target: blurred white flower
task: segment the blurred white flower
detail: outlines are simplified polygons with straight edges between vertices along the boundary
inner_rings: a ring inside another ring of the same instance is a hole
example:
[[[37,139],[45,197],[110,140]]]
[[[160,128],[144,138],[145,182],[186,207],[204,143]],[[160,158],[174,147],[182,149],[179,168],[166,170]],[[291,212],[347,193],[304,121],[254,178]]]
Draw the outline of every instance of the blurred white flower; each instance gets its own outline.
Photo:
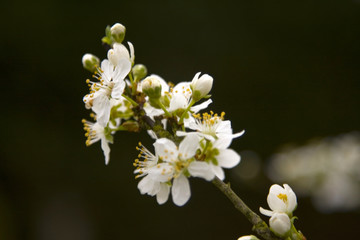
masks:
[[[246,235],[248,236],[243,236],[237,239],[240,240],[259,240],[256,236],[252,235]]]
[[[360,137],[359,133],[350,133],[333,138],[329,138],[314,140],[308,144],[300,147],[288,147],[279,153],[274,155],[271,159],[267,169],[268,176],[274,181],[281,181],[288,182],[296,191],[298,195],[307,196],[311,196],[314,204],[317,209],[323,212],[348,211],[360,207]]]

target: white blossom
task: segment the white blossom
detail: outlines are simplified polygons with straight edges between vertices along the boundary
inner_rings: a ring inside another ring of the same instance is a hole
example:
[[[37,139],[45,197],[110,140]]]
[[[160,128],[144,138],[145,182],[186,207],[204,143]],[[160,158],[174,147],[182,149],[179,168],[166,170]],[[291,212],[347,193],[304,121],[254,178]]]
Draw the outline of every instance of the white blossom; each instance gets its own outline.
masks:
[[[228,141],[228,143],[224,143],[230,145],[232,139],[242,136],[244,133],[244,131],[234,134],[232,129],[230,120],[224,120],[224,112],[219,116],[211,111],[210,114],[206,113],[203,113],[202,116],[199,114],[193,114],[195,120],[189,123],[187,127],[191,129],[196,131],[196,134],[207,139],[211,141],[215,141],[217,139],[222,139]],[[178,131],[177,134],[179,136],[183,136],[195,133],[189,132]]]
[[[85,96],[83,100],[85,103],[86,108],[91,108],[95,112],[97,116],[97,120],[101,126],[106,126],[109,120],[111,107],[110,100],[111,98],[120,99],[123,92],[126,84],[124,79],[129,72],[131,68],[130,62],[125,61],[121,61],[116,67],[111,63],[107,60],[103,60],[99,72],[95,77],[100,81],[98,82],[93,82],[87,81],[90,85],[90,93]]]
[[[269,206],[272,211],[264,209],[260,207],[260,212],[265,215],[268,216],[272,216],[275,212],[279,212],[288,214],[290,217],[297,206],[297,199],[295,194],[288,184],[283,184],[284,188],[283,188],[279,185],[275,184],[270,187],[270,188],[267,200]]]
[[[113,143],[113,139],[110,132],[109,132],[108,128],[105,128],[97,122],[94,123],[89,121],[83,120],[84,128],[86,132],[85,136],[87,137],[86,143],[87,147],[100,140],[101,140],[101,147],[103,151],[105,159],[105,162],[106,166],[109,162],[110,158],[110,150],[109,143]]]
[[[191,195],[188,177],[191,176],[204,178],[209,181],[215,177],[207,163],[196,161],[194,158],[196,152],[199,147],[199,138],[193,135],[185,137],[178,147],[171,140],[164,138],[157,139],[154,145],[155,151],[155,155],[153,155],[146,150],[143,150],[139,156],[147,160],[145,161],[136,160],[135,165],[139,167],[136,171],[139,177],[146,176],[140,182],[138,186],[141,192],[151,195],[157,195],[157,201],[162,203],[166,201],[170,192],[170,191],[166,185],[171,186],[171,192],[173,201],[176,205],[181,206],[185,204],[189,199]]]

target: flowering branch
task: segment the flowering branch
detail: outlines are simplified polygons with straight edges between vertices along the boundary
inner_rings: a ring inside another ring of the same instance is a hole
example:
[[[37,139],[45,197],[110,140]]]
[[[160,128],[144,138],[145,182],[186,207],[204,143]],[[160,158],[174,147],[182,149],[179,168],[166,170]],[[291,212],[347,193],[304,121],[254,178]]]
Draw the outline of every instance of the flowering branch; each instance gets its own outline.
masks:
[[[216,176],[212,182],[222,193],[224,193],[233,204],[235,208],[243,214],[250,222],[253,226],[253,231],[257,234],[262,237],[266,240],[281,240],[281,238],[277,237],[270,229],[266,223],[261,219],[259,215],[258,215],[249,208],[235,192],[231,189],[230,184],[226,184],[218,178]]]
[[[213,84],[213,78],[207,74],[196,73],[191,82],[181,82],[175,86],[156,75],[147,76],[147,69],[143,64],[135,64],[134,46],[128,41],[129,51],[122,43],[125,36],[125,26],[116,23],[113,27],[106,27],[106,35],[101,41],[109,46],[107,58],[102,61],[92,54],[85,54],[83,58],[83,66],[92,73],[96,81],[85,80],[89,88],[89,94],[85,95],[83,99],[86,108],[94,112],[90,115],[95,122],[83,120],[87,146],[101,140],[101,145],[105,158],[105,164],[109,164],[110,156],[110,150],[109,143],[113,143],[113,135],[119,131],[139,132],[144,129],[155,141],[153,145],[155,154],[140,143],[136,148],[139,152],[138,157],[134,162],[136,178],[141,178],[137,186],[141,193],[156,197],[158,204],[164,204],[171,194],[173,202],[178,206],[182,206],[190,199],[191,195],[189,179],[193,177],[200,177],[207,181],[212,181],[230,200],[234,205],[253,225],[253,231],[266,240],[304,240],[303,234],[295,228],[293,223],[295,219],[292,214],[297,205],[295,194],[288,185],[284,184],[285,190],[278,185],[271,187],[268,197],[268,202],[272,211],[260,208],[260,212],[270,217],[269,226],[239,198],[232,190],[229,185],[221,181],[226,178],[223,168],[234,168],[240,161],[240,155],[234,150],[229,148],[233,139],[240,137],[244,132],[233,133],[230,120],[224,120],[225,113],[217,114],[213,112],[198,114],[212,102],[209,94]],[[245,236],[245,239],[258,239],[254,236],[249,238]]]

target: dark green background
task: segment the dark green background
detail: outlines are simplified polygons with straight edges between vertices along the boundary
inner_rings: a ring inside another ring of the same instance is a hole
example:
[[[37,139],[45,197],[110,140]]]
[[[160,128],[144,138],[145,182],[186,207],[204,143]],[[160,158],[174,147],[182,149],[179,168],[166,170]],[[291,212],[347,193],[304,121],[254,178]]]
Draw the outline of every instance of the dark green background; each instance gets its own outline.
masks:
[[[359,129],[360,58],[360,1],[334,0],[199,1],[64,1],[9,1],[1,3],[1,50],[0,55],[1,77],[0,204],[0,239],[9,240],[74,240],[151,239],[167,240],[234,239],[251,233],[251,226],[242,215],[235,211],[229,201],[209,183],[200,179],[191,179],[192,197],[184,207],[176,207],[171,201],[160,207],[154,198],[140,195],[134,181],[132,162],[137,154],[135,147],[139,140],[151,148],[151,141],[146,134],[118,133],[111,151],[110,165],[106,166],[98,143],[86,149],[81,120],[89,115],[81,99],[88,91],[84,80],[90,76],[81,66],[81,56],[88,51],[102,58],[107,56],[100,42],[105,26],[120,22],[127,27],[126,40],[134,43],[137,63],[145,63],[151,73],[155,73],[172,82],[190,81],[198,70],[211,75],[215,78],[211,109],[217,112],[225,111],[235,131],[246,130],[246,134],[233,142],[232,147],[239,152],[248,149],[258,152],[264,161],[282,145],[289,142],[302,143],[313,137],[331,136]],[[351,213],[320,214],[313,208],[309,199],[299,198],[297,227],[310,239],[354,239],[359,232],[359,211]],[[255,211],[260,206],[266,207],[266,196],[271,182],[262,176],[247,182],[232,178],[231,170],[226,173],[234,189]]]

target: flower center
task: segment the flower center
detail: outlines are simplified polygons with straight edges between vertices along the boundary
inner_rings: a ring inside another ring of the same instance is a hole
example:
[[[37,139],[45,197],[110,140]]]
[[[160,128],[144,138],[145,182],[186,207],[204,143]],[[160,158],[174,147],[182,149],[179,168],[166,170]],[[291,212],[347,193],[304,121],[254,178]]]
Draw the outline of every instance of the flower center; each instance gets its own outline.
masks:
[[[216,130],[218,126],[218,125],[224,118],[225,112],[222,112],[220,116],[212,111],[211,110],[209,115],[209,113],[203,113],[201,117],[201,114],[193,114],[193,115],[197,121],[197,123],[199,126],[201,130],[201,132],[212,136],[215,137],[216,137]]]
[[[284,194],[281,193],[276,196],[283,201],[285,203],[287,203],[288,199],[287,200],[287,196],[288,195]]]

